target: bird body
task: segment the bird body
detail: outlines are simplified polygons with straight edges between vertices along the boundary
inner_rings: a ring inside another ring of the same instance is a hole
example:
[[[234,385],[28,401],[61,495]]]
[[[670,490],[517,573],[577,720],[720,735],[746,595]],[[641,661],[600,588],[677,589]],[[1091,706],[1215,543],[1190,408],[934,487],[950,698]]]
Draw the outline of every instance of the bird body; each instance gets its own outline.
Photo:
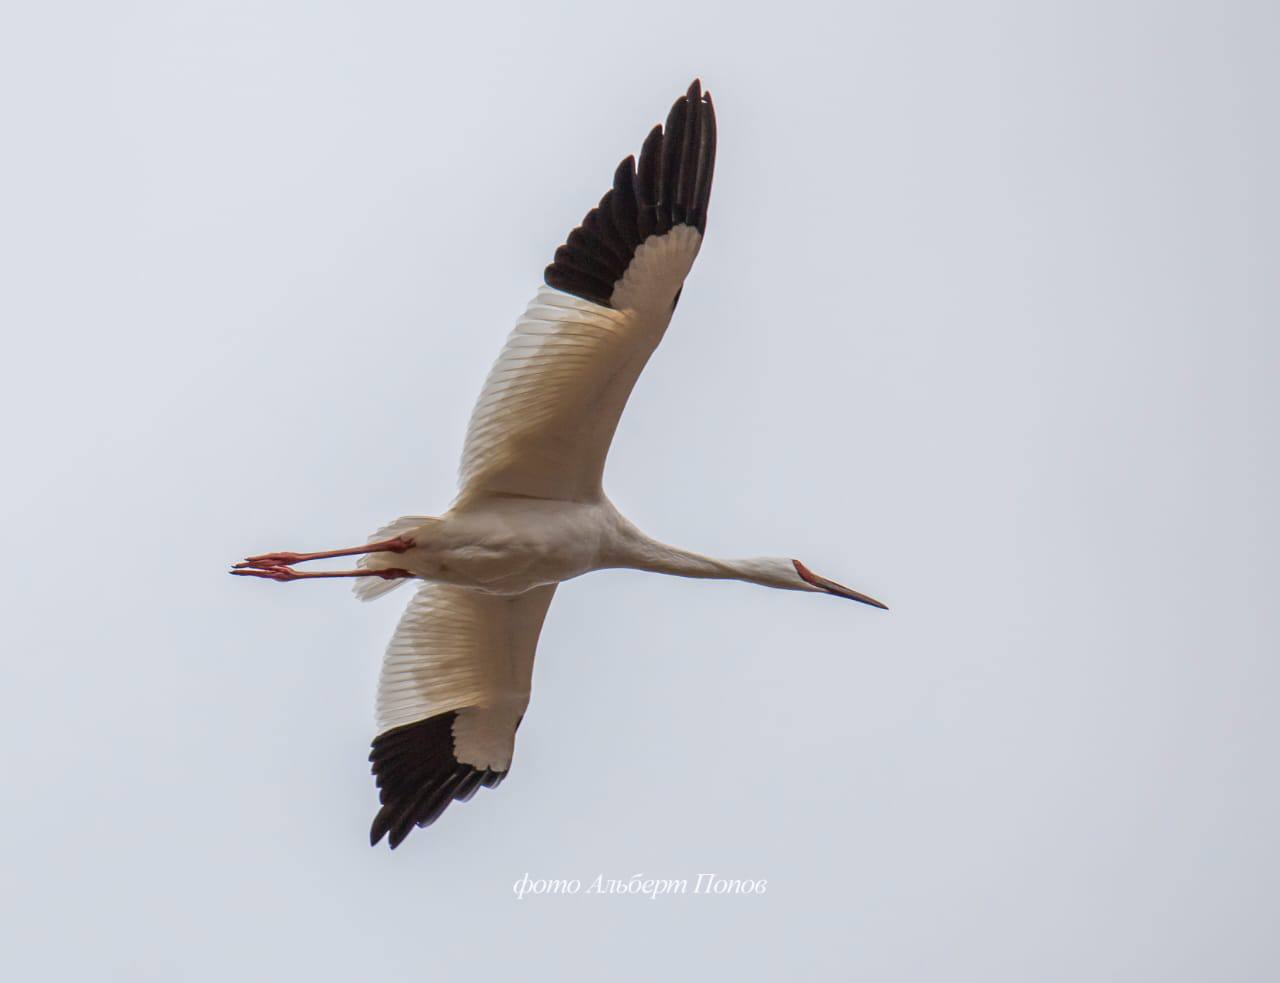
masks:
[[[563,582],[610,564],[626,534],[623,530],[628,523],[606,498],[589,503],[496,496],[469,500],[438,518],[429,518],[404,534],[415,544],[403,553],[384,552],[369,554],[363,564],[369,569],[403,568],[419,578],[498,595],[516,595],[536,587]],[[357,596],[364,596],[371,581],[357,581]]]
[[[703,239],[715,160],[716,130],[712,102],[696,80],[645,140],[638,160],[628,156],[615,171],[612,187],[556,252],[539,289],[498,355],[472,413],[461,458],[459,495],[440,516],[402,516],[374,534],[366,545],[316,553],[268,553],[235,564],[232,573],[286,582],[310,578],[354,577],[356,596],[371,600],[412,579],[421,583],[395,631],[383,662],[377,699],[378,732],[370,756],[383,803],[372,824],[371,840],[397,846],[415,826],[430,825],[449,803],[501,782],[510,767],[517,730],[528,705],[537,638],[558,584],[599,569],[628,568],[692,578],[738,580],[774,588],[830,594],[884,608],[884,604],[817,574],[790,558],[716,559],[670,546],[645,535],[616,509],[602,490],[605,461],[622,411],[640,375],[664,335]],[[291,564],[344,556],[359,556],[355,570],[298,572]]]

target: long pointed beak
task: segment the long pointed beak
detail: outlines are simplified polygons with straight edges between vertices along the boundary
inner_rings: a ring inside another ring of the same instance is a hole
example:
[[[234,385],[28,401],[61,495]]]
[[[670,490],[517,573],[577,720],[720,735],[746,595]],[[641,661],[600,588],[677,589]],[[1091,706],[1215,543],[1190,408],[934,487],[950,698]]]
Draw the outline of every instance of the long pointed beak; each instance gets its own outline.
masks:
[[[888,610],[887,605],[869,596],[828,579],[816,575],[798,560],[792,560],[799,576],[810,585],[834,595],[857,601],[884,610]]]

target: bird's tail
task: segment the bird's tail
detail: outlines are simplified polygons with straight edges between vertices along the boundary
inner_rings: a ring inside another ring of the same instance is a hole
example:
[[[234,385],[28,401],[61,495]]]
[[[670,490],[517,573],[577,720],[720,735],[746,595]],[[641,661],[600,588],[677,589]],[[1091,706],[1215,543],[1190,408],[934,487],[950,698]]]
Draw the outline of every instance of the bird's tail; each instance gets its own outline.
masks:
[[[367,577],[354,579],[353,592],[360,601],[371,601],[386,594],[405,583],[406,579],[385,579]],[[406,534],[436,520],[426,516],[402,516],[376,531],[368,538],[368,542],[375,542]],[[387,551],[362,555],[357,562],[358,567],[365,569],[386,569],[398,566],[398,555]]]

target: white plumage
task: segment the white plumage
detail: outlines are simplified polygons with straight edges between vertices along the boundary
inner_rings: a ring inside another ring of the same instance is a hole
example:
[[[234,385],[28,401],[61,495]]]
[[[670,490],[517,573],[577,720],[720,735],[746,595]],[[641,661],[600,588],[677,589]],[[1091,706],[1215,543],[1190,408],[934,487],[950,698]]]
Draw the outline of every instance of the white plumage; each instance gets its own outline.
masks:
[[[377,724],[379,733],[450,711],[463,711],[455,725],[455,735],[459,737],[458,760],[473,767],[505,771],[510,763],[516,724],[528,704],[535,648],[542,624],[555,591],[555,585],[542,586],[513,596],[490,594],[439,583],[424,583],[406,609],[384,657],[377,699]],[[472,722],[465,735],[458,735],[464,719]]]
[[[549,287],[542,287],[511,333],[482,390],[468,428],[460,472],[460,502],[487,494],[513,494],[580,501],[599,495],[605,459],[621,413],[639,375],[664,334],[672,316],[671,302],[697,257],[702,235],[687,225],[640,245],[626,276],[615,291],[615,308],[605,307]]]
[[[460,470],[459,495],[442,516],[405,516],[382,528],[364,546],[309,554],[273,553],[248,558],[231,572],[280,581],[325,577],[355,577],[356,596],[370,600],[413,578],[423,582],[404,613],[385,656],[377,697],[377,734],[371,756],[382,803],[370,833],[374,844],[386,834],[394,849],[414,826],[431,824],[451,801],[469,799],[481,785],[496,787],[510,767],[517,729],[528,705],[535,649],[556,585],[594,570],[624,567],[689,577],[740,580],[775,588],[831,594],[882,607],[879,602],[813,573],[798,561],[785,558],[718,560],[668,546],[643,534],[615,509],[601,488],[605,462],[621,413],[640,374],[665,333],[683,285],[702,244],[715,157],[715,118],[709,96],[696,81],[645,141],[638,163],[629,157],[617,168],[612,188],[557,251],[545,281],[509,336],[480,393],[468,427]],[[290,564],[341,556],[360,556],[355,570],[298,573]]]

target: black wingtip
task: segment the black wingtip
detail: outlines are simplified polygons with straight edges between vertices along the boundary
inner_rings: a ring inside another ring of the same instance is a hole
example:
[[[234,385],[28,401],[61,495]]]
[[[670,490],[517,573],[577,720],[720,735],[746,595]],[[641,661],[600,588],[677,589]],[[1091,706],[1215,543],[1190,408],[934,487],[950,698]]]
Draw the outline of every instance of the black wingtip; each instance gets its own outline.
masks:
[[[389,808],[384,806],[376,815],[370,829],[370,845],[375,848],[381,840],[386,834],[390,826]]]
[[[396,849],[415,827],[425,827],[436,821],[452,801],[469,799],[481,785],[493,788],[505,773],[476,768],[458,761],[454,753],[453,725],[457,712],[452,711],[387,730],[374,739],[370,756],[382,805],[370,826],[370,846],[377,846],[385,836],[391,849]]]
[[[549,286],[608,307],[615,287],[624,276],[637,248],[652,235],[663,235],[676,226],[686,223],[704,234],[715,158],[715,118],[709,92],[703,91],[701,78],[695,78],[684,93],[674,101],[665,123],[654,126],[643,143],[638,160],[630,155],[616,168],[612,189],[570,235],[567,244],[572,250],[558,254],[543,276]]]

